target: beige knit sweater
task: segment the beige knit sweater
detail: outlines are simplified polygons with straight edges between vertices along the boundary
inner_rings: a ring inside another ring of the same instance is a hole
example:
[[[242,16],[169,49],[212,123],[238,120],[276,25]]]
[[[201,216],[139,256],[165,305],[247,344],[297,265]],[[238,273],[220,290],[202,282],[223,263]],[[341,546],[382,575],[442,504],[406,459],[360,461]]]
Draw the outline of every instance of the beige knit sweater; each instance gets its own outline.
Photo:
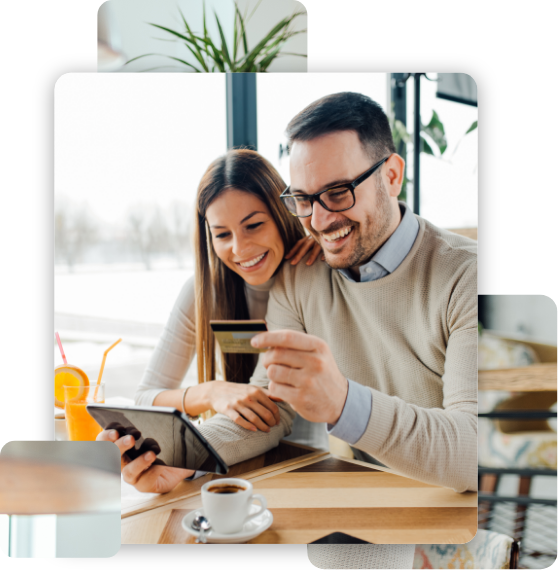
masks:
[[[429,483],[450,487],[458,491],[477,490],[477,314],[476,242],[438,228],[419,217],[420,230],[410,253],[393,273],[381,279],[366,283],[352,283],[322,262],[312,267],[282,267],[271,292],[266,319],[270,330],[287,328],[307,332],[328,342],[340,370],[346,377],[372,389],[372,412],[367,429],[355,446],[402,474]],[[251,433],[235,425],[227,418],[219,415],[202,425],[200,430],[229,464],[255,456],[274,446],[290,432],[294,411],[288,405],[280,404],[281,422],[268,433]],[[259,363],[251,382],[263,386],[268,383],[265,368]]]

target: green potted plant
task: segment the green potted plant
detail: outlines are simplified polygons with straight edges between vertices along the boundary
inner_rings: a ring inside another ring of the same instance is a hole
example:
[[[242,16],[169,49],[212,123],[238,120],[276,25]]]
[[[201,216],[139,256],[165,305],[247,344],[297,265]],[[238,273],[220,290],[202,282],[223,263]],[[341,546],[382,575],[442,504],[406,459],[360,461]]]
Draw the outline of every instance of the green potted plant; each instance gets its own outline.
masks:
[[[309,31],[307,28],[294,32],[288,27],[297,16],[306,15],[307,11],[296,12],[275,25],[268,33],[252,50],[248,50],[248,43],[246,39],[246,25],[262,1],[260,0],[247,20],[246,17],[247,9],[243,19],[235,0],[235,12],[234,37],[232,51],[228,47],[222,27],[216,12],[214,12],[221,39],[221,45],[219,49],[208,35],[205,20],[205,0],[203,6],[203,37],[193,33],[180,8],[178,8],[186,29],[183,33],[149,22],[149,24],[180,38],[166,41],[175,42],[183,41],[196,60],[200,68],[180,58],[157,53],[143,54],[127,61],[126,64],[147,56],[165,56],[186,65],[198,72],[229,72],[265,72],[274,59],[281,54],[290,54],[307,58],[308,54],[298,54],[290,52],[279,52],[287,40],[293,36]],[[240,55],[238,50],[241,39],[245,54]],[[153,70],[162,66],[147,69]]]
[[[443,124],[439,117],[437,112],[433,109],[431,121],[427,124],[420,123],[420,138],[421,152],[429,154],[444,161],[443,155],[448,146]],[[402,153],[404,143],[408,144],[413,142],[413,135],[408,132],[406,126],[399,120],[395,120],[394,105],[393,101],[391,104],[391,114],[389,117],[389,121],[394,144],[398,154]],[[414,182],[405,176],[401,188],[400,200],[407,203],[407,182]],[[475,120],[460,139],[453,152],[454,155],[456,150],[464,136],[470,132],[478,128],[478,120]],[[436,146],[437,150],[435,153],[428,141],[428,140]]]

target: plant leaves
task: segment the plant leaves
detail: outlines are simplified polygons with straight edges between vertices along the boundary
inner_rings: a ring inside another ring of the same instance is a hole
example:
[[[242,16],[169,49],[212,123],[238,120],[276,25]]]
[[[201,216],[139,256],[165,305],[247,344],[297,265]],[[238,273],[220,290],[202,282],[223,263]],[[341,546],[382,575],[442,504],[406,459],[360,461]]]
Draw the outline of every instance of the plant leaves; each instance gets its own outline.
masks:
[[[136,60],[149,56],[159,55],[160,54],[152,53],[147,53],[149,54],[145,54],[132,58],[123,64],[126,65]]]
[[[306,30],[294,31],[289,29],[290,24],[299,16],[305,14],[305,12],[297,12],[285,18],[272,28],[268,33],[245,58],[240,60],[239,63],[242,63],[242,69],[245,71],[253,71],[256,65],[255,63],[258,57],[264,55],[278,45],[282,45],[287,39],[297,34],[306,32]],[[277,52],[276,57],[281,53]],[[267,69],[270,63],[267,63]]]
[[[181,63],[193,69],[197,72],[201,72],[200,70],[191,64],[181,59],[171,56],[163,54],[157,53],[150,53],[135,57],[127,61],[125,64],[132,62],[141,58],[149,56],[160,56],[172,59]],[[153,70],[158,68],[165,67],[163,66],[157,66],[148,70]]]
[[[271,52],[261,60],[259,64],[259,68],[261,72],[265,72],[267,68],[275,58],[280,50],[280,47],[277,47],[276,49]]]
[[[223,60],[220,56],[220,52],[213,42],[209,36],[204,37],[200,37],[193,34],[192,37],[202,43],[204,45],[200,49],[212,60],[217,67],[220,72],[226,72]],[[215,68],[213,65],[213,71]]]
[[[152,23],[148,23],[152,26],[158,28],[178,37],[185,41],[192,42],[189,38],[180,33],[176,31],[160,25]]]
[[[191,41],[193,47],[186,43],[186,45],[200,64],[207,73],[209,70],[202,56],[200,49],[197,44],[195,40]],[[179,11],[186,29],[189,34],[191,39],[195,38],[193,33],[179,6]]]
[[[269,42],[274,39],[277,34],[287,27],[290,22],[290,18],[285,18],[272,28],[268,33],[252,50],[249,54],[245,64],[252,66],[262,50],[266,45]]]
[[[446,139],[444,127],[435,110],[432,111],[432,116],[428,125],[422,127],[422,131],[429,136],[438,148],[441,156],[447,148],[447,139]],[[434,154],[430,146],[426,143],[431,152],[426,152],[429,154]]]
[[[189,44],[185,44],[186,47],[193,55],[200,64],[205,72],[209,72],[209,70],[199,50],[199,49],[195,51]]]
[[[185,65],[190,67],[196,71],[197,72],[201,72],[201,70],[186,61],[179,58],[167,55],[164,55],[168,58],[179,62]]]
[[[255,6],[250,15],[245,18],[246,21],[250,20],[256,11],[260,4],[261,4],[262,0],[258,0],[258,1]],[[247,13],[248,8],[247,6],[246,13]]]
[[[237,16],[235,12],[235,17],[233,29],[233,53],[232,58],[233,62],[235,62],[237,53],[238,43],[239,38],[238,37]],[[235,9],[236,7],[236,1],[235,3]]]
[[[231,61],[226,41],[224,33],[219,19],[216,12],[214,11],[215,18],[218,28],[221,40],[221,52],[224,62],[228,65],[230,69],[234,68]]]
[[[427,154],[431,154],[429,155],[436,156],[434,152],[428,142],[424,138],[422,135],[420,138],[421,152]]]
[[[248,46],[244,19],[235,1],[235,7],[236,13],[238,17],[238,21],[240,22],[240,35],[238,35],[242,38],[244,53],[244,55],[248,54],[249,50],[248,51]],[[234,58],[236,64],[236,52]],[[235,27],[235,34],[236,32],[236,26]],[[236,19],[234,23],[236,24]]]
[[[307,55],[305,54],[296,53],[286,52],[280,52],[279,56],[280,55],[287,55],[298,56],[302,57],[307,58]]]
[[[478,121],[476,119],[465,133],[465,135],[468,134],[473,131],[477,129],[478,125]]]

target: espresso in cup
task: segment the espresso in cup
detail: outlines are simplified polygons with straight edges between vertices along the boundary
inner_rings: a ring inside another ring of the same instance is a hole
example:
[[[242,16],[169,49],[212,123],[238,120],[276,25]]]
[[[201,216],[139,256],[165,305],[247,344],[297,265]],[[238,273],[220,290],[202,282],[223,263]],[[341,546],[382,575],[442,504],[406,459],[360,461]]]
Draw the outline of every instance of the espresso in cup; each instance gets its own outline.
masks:
[[[231,534],[241,531],[245,523],[262,515],[267,510],[267,503],[264,497],[258,494],[252,495],[253,488],[251,483],[242,479],[224,479],[211,481],[203,485],[201,493],[204,514],[209,519],[213,531],[224,534]],[[251,505],[255,501],[259,501],[260,505],[259,510],[249,515]]]
[[[245,491],[246,489],[245,487],[238,485],[225,484],[221,485],[222,484],[217,484],[208,488],[208,491],[212,493],[218,493],[222,494],[223,493],[227,494],[236,493],[240,491]]]

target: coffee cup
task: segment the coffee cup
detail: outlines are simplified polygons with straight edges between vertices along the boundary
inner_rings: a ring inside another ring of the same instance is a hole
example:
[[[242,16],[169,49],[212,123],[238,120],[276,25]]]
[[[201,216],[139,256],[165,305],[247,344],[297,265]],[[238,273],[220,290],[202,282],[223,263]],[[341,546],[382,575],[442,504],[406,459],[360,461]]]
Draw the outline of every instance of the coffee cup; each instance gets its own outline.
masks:
[[[239,532],[246,522],[262,515],[267,509],[267,501],[262,495],[254,494],[252,484],[242,479],[228,478],[208,482],[202,486],[201,493],[204,513],[211,523],[212,529],[218,533],[230,534]],[[261,507],[255,513],[249,514],[250,508],[254,501],[259,501]]]

